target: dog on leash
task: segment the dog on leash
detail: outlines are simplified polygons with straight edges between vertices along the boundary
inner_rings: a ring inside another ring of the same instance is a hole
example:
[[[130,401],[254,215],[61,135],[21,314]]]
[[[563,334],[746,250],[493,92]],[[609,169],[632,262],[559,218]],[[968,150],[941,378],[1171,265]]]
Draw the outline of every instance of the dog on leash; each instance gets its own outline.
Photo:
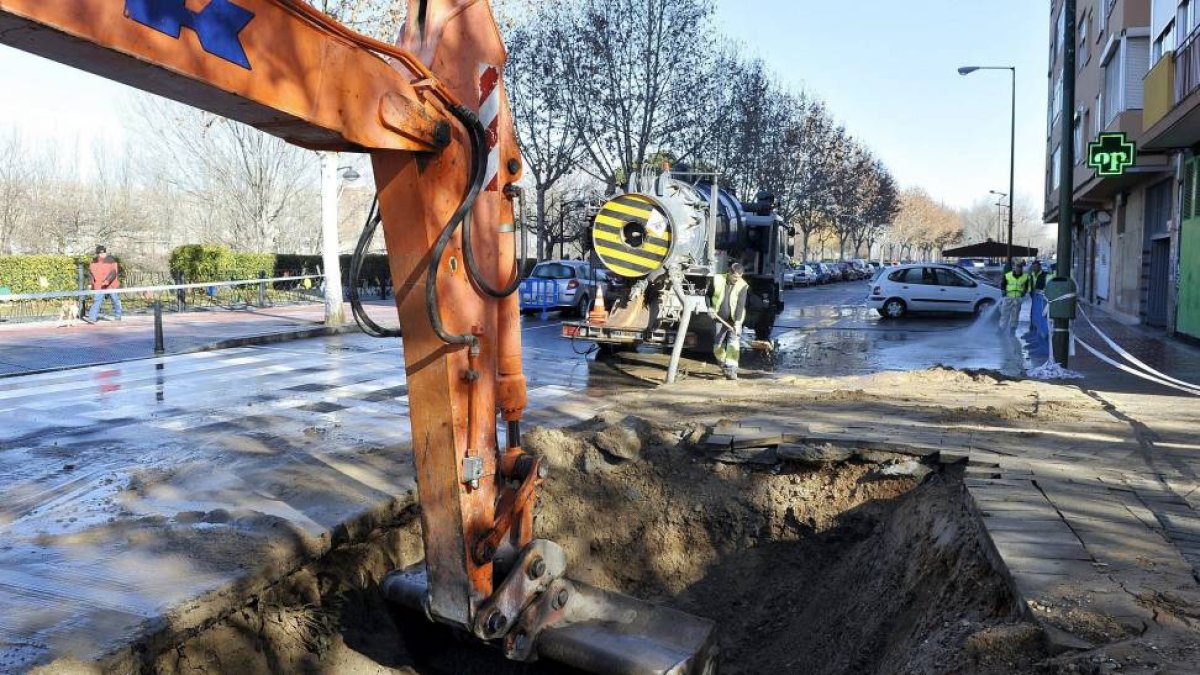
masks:
[[[67,326],[75,326],[79,321],[79,305],[77,301],[73,300],[62,300],[59,306],[58,324],[60,327]]]

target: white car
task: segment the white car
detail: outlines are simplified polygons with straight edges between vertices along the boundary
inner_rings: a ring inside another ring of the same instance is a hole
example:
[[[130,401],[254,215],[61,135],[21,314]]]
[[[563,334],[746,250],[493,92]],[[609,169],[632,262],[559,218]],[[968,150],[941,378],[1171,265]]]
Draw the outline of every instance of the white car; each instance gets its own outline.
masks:
[[[815,273],[809,265],[799,264],[788,267],[783,274],[783,285],[785,289],[808,286],[815,283]]]
[[[1002,294],[998,287],[977,279],[954,266],[934,263],[917,263],[888,268],[873,281],[867,304],[885,318],[892,319],[900,318],[909,312],[933,311],[946,312],[977,313],[986,307],[1000,302]]]

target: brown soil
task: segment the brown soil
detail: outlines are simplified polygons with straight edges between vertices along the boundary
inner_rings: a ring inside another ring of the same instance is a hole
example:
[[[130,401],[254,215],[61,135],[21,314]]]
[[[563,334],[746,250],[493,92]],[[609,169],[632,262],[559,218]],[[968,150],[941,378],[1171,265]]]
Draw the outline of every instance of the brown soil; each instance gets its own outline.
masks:
[[[809,470],[785,465],[763,469],[711,463],[683,440],[686,430],[658,426],[643,420],[625,419],[620,424],[638,430],[643,449],[636,460],[620,460],[597,449],[593,439],[609,425],[573,432],[539,430],[525,439],[528,447],[548,456],[554,468],[539,521],[540,532],[566,546],[575,576],[592,584],[663,602],[716,621],[722,646],[724,673],[798,672],[802,673],[1013,672],[1043,655],[1027,645],[1032,626],[1020,623],[1013,598],[988,561],[974,514],[969,511],[961,483],[952,476],[937,473],[918,486],[913,479],[884,477],[876,463],[842,463]],[[982,633],[970,649],[967,640]]]
[[[1018,673],[1042,657],[1038,630],[1021,621],[1007,587],[991,566],[959,480],[941,471],[923,480],[883,475],[879,463],[853,462],[806,468],[793,466],[753,467],[715,463],[698,451],[694,426],[666,427],[643,420],[610,418],[570,431],[535,430],[526,435],[526,448],[544,455],[553,467],[538,514],[538,533],[565,546],[574,578],[709,617],[717,623],[725,673]],[[159,673],[290,672],[385,673],[557,673],[552,663],[531,667],[503,662],[496,653],[425,625],[419,616],[395,613],[382,603],[376,586],[385,573],[419,559],[420,541],[415,518],[366,542],[338,550],[297,573],[231,617],[147,662],[146,670]]]

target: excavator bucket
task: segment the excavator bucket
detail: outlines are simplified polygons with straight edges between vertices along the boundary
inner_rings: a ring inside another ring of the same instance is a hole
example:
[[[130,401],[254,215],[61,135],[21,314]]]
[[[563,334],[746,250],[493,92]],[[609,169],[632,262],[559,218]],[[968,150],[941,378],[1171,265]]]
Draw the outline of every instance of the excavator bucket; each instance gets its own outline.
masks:
[[[714,626],[711,621],[664,606],[654,604],[578,582],[570,582],[574,589],[574,599],[560,621],[547,627],[539,637],[536,647],[539,656],[586,672],[619,675],[677,674],[682,675],[714,675],[717,671],[717,649]]]
[[[588,673],[606,675],[716,675],[718,651],[713,621],[561,577],[555,580],[526,607],[506,635],[494,641],[509,659],[528,662],[545,659]],[[388,600],[417,611],[424,611],[427,583],[424,566],[418,566],[389,575],[381,587]]]

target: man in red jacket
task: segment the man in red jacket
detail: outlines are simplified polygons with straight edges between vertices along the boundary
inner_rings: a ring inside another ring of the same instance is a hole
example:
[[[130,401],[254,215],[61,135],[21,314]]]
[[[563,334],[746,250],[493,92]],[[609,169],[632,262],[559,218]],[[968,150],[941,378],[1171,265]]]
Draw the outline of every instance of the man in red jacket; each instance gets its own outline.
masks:
[[[89,267],[92,290],[96,292],[93,303],[85,320],[89,323],[94,323],[98,320],[100,308],[104,298],[108,297],[112,305],[116,321],[120,321],[122,316],[122,308],[118,294],[109,292],[120,287],[118,262],[108,253],[103,245],[96,247],[96,254]]]

